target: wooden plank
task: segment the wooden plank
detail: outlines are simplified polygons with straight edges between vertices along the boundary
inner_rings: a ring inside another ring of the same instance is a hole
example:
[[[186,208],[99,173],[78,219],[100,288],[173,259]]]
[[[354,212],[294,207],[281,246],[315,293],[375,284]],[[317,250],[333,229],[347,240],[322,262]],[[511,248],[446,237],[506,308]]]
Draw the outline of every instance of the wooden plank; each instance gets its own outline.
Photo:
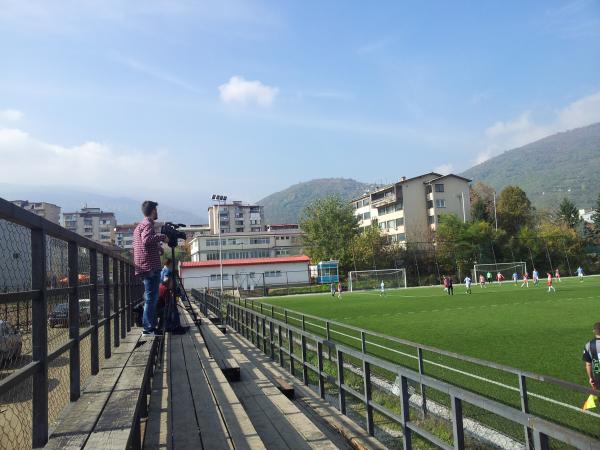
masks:
[[[189,333],[212,391],[228,429],[233,443],[236,449],[266,449],[251,421],[216,362],[210,357],[202,336],[196,329],[192,328]],[[191,320],[187,311],[180,312],[185,318],[185,320]]]
[[[220,410],[214,398],[212,393],[195,348],[190,336],[184,336],[182,339],[182,347],[184,354],[190,387],[195,407],[196,417],[202,443],[205,449],[232,449],[233,445],[227,429],[222,419]]]
[[[195,414],[194,404],[190,389],[189,380],[187,374],[182,346],[182,338],[185,336],[171,335],[169,348],[170,360],[169,368],[170,378],[169,390],[170,394],[170,402],[173,425],[172,436],[172,445],[174,449],[183,448],[195,449],[202,448],[202,442],[200,436],[197,420]]]

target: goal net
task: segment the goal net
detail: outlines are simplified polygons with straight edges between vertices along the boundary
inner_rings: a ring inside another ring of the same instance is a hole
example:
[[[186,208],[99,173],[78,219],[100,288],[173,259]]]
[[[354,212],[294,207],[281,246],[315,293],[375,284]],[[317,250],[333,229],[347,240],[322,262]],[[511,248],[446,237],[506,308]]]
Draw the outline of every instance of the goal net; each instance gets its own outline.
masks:
[[[385,270],[376,270],[354,271],[349,272],[349,283],[348,288],[350,292],[357,290],[361,290],[380,289],[381,282],[383,281],[386,289],[399,288],[406,288],[406,273],[405,269],[387,269]]]
[[[516,271],[519,280],[523,279],[523,275],[527,272],[527,263],[520,261],[522,262],[490,263],[492,264],[475,264],[473,270],[473,282],[477,283],[481,274],[487,279],[487,274],[491,273],[492,281],[497,282],[496,276],[499,271],[504,277],[504,281],[512,281],[512,276]]]

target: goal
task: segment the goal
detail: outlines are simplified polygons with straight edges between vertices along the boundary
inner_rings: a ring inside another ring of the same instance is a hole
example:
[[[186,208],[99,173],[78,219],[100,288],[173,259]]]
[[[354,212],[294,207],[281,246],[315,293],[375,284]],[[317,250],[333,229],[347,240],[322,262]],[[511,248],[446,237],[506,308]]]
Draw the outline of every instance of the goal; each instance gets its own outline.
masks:
[[[492,279],[495,283],[497,273],[500,272],[504,277],[504,281],[512,281],[512,276],[516,271],[519,279],[523,279],[523,274],[527,272],[527,266],[526,262],[518,262],[493,263],[489,264],[475,264],[473,270],[473,282],[477,284],[480,274],[483,274],[485,278],[489,271],[492,275]]]
[[[376,270],[354,271],[349,272],[349,281],[348,290],[351,292],[358,290],[362,290],[379,289],[382,281],[385,283],[385,289],[400,288],[406,288],[406,269],[387,269],[385,270]]]

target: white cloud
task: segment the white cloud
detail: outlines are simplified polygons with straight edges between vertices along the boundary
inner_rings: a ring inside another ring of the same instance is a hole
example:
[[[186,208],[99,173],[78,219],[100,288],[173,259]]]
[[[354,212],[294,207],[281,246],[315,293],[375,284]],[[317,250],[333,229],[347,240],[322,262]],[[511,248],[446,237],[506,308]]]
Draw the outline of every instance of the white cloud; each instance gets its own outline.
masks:
[[[545,123],[535,122],[532,111],[525,111],[512,120],[496,122],[485,130],[485,138],[484,149],[477,154],[474,163],[479,164],[503,151],[522,146],[547,136],[560,132],[589,125],[600,121],[600,92],[597,92],[573,102],[561,109],[555,111],[552,119]]]
[[[454,170],[453,164],[449,163],[448,163],[440,165],[434,168],[434,171],[443,175],[447,175],[453,172],[453,168]]]
[[[159,190],[150,184],[150,180],[158,180],[164,165],[162,152],[128,152],[118,151],[106,145],[92,141],[70,147],[44,142],[19,129],[9,128],[0,129],[0,158],[4,161],[2,182],[17,184],[37,184],[41,186],[64,186],[93,188],[97,191],[117,193]]]
[[[21,111],[13,109],[6,109],[4,110],[0,110],[0,120],[9,121],[17,121],[21,119],[24,115]]]
[[[255,103],[260,106],[268,106],[272,104],[279,91],[278,87],[272,87],[264,84],[258,80],[251,81],[246,80],[241,76],[232,76],[227,83],[223,84],[218,87],[220,94],[221,101],[228,103],[235,103],[244,104]]]

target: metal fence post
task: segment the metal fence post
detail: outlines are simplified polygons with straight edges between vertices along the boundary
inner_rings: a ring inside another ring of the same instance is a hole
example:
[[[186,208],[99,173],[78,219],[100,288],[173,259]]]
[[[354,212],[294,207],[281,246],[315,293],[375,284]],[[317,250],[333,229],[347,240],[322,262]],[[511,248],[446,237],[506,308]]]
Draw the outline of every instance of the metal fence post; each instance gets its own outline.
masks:
[[[98,330],[98,289],[97,284],[98,276],[97,251],[94,249],[90,249],[90,281],[91,285],[90,290],[90,320],[92,328],[92,332],[90,336],[91,350],[91,374],[96,375],[99,371],[99,353]]]
[[[111,306],[110,297],[110,288],[109,281],[110,277],[109,268],[109,258],[107,254],[102,255],[103,301],[103,305],[104,331],[104,350],[105,360],[111,357],[111,330],[110,317],[111,313],[110,304]]]
[[[519,375],[519,387],[521,404],[521,408],[522,412],[527,413],[529,412],[528,399],[527,386],[526,377],[523,375]],[[524,433],[526,441],[526,447],[528,450],[531,449],[532,440],[532,436],[531,429],[524,425]]]
[[[32,229],[31,236],[32,289],[39,292],[38,296],[32,300],[32,360],[40,363],[40,369],[34,373],[32,381],[32,444],[33,448],[45,446],[48,438],[48,367],[47,356],[48,350],[47,309],[46,275],[47,271],[46,246],[46,232],[42,229]]]
[[[307,364],[307,353],[306,338],[304,334],[302,334],[301,337],[302,367],[302,371],[303,381],[304,385],[308,386],[308,368],[306,364]],[[304,320],[304,315],[303,318]]]
[[[278,325],[278,346],[279,358],[280,366],[284,368],[284,359],[283,346],[282,333],[282,329],[281,325]]]
[[[271,321],[269,321],[269,339],[270,357],[273,361],[275,357],[274,352],[274,323]]]
[[[410,420],[409,400],[410,396],[408,390],[408,382],[406,376],[401,376],[401,391],[400,389],[402,410],[401,412],[403,439],[403,450],[412,450],[412,431],[407,425]]]
[[[319,394],[322,399],[326,398],[325,397],[325,383],[323,375],[323,369],[324,371],[323,362],[323,346],[322,342],[317,342],[317,356],[318,378],[318,382]]]
[[[457,450],[463,450],[465,447],[463,422],[462,403],[461,399],[451,395],[452,413],[453,434],[454,438],[454,448]]]
[[[78,264],[78,246],[76,242],[68,241],[68,266],[69,292],[68,298],[69,300],[69,339],[71,340],[69,362],[70,394],[70,401],[76,401],[80,396],[80,341],[79,332],[81,316],[80,317],[78,277],[79,273]]]
[[[330,322],[328,321],[325,322],[326,328],[326,340],[329,342],[331,340],[330,327]],[[331,363],[331,348],[328,344],[328,358]]]
[[[126,291],[127,316],[126,325],[127,332],[131,331],[132,326],[133,310],[132,280],[131,271],[131,267],[128,263],[124,263],[125,269]]]
[[[291,328],[290,328],[286,331],[288,331],[288,341],[289,363],[289,370],[293,377],[294,375],[294,359],[292,355],[293,355],[293,332]]]
[[[366,343],[365,332],[363,331],[361,331],[361,349],[363,354],[366,354]]]
[[[124,261],[119,261],[119,277],[120,287],[121,321],[121,338],[125,338],[127,331],[127,322],[126,291],[126,283],[124,265]]]
[[[119,273],[118,268],[118,261],[116,258],[112,258],[113,266],[112,265],[113,273],[113,301],[114,309],[113,332],[114,346],[119,348],[120,342],[120,325],[119,296],[119,290],[118,277]]]
[[[341,350],[337,350],[337,375],[338,389],[339,409],[342,414],[346,415],[346,409],[345,392],[343,387],[344,383],[344,375],[343,358],[343,354]]]
[[[367,430],[369,435],[373,436],[374,434],[373,407],[371,405],[372,390],[371,385],[371,375],[370,364],[363,359],[363,381],[364,389],[365,405],[367,417]]]
[[[422,401],[422,414],[424,418],[427,414],[427,408],[426,389],[422,382],[420,385],[420,389]],[[417,349],[418,357],[418,365],[419,373],[422,377],[424,375],[424,371],[423,356],[422,350],[419,346]]]
[[[544,434],[537,430],[533,430],[534,442],[534,448],[537,450],[549,450],[550,448],[549,443],[548,436]]]
[[[261,325],[262,337],[263,351],[266,355],[267,351],[266,332],[266,321],[264,316],[262,317],[261,318]]]

